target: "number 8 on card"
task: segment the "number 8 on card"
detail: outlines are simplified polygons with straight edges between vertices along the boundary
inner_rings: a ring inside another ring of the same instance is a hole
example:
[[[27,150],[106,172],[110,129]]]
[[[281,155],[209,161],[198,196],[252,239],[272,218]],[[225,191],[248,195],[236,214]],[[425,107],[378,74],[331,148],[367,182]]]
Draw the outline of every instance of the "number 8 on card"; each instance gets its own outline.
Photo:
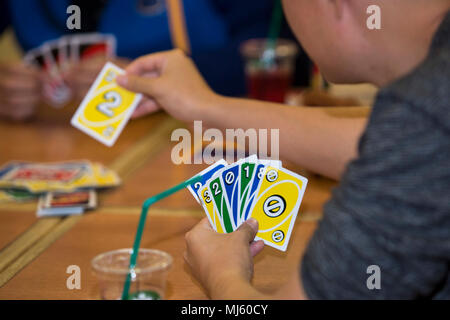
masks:
[[[142,95],[131,92],[117,85],[115,80],[118,75],[124,73],[124,71],[110,62],[107,62],[86,95],[71,121],[72,125],[97,140],[110,147],[114,144],[125,126],[142,97]]]

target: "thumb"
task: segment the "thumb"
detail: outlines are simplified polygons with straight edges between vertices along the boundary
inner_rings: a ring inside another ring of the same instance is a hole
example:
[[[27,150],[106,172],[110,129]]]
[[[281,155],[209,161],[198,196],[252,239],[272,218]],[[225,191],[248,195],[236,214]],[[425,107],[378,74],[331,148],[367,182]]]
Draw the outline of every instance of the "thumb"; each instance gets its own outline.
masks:
[[[117,76],[116,81],[118,84],[124,88],[137,93],[142,93],[149,96],[155,96],[155,83],[158,79],[146,77],[142,77],[134,75],[125,74]]]
[[[235,231],[240,234],[244,237],[246,242],[249,243],[253,241],[258,231],[258,222],[255,218],[251,218],[242,223],[242,225]]]

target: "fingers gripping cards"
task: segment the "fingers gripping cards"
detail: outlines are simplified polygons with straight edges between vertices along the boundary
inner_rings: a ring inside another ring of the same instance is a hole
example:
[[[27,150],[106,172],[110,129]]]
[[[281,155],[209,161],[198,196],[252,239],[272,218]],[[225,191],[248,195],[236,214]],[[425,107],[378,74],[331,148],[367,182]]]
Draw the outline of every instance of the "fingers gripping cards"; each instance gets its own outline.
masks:
[[[208,175],[195,188],[190,189],[192,193],[196,192],[195,198],[200,201],[213,228],[220,233],[231,233],[250,217],[255,218],[259,223],[259,230],[255,239],[261,239],[268,245],[282,251],[286,250],[307,184],[307,179],[282,167],[281,161],[258,160],[256,156],[252,156],[229,165],[221,161],[204,170],[201,174]]]

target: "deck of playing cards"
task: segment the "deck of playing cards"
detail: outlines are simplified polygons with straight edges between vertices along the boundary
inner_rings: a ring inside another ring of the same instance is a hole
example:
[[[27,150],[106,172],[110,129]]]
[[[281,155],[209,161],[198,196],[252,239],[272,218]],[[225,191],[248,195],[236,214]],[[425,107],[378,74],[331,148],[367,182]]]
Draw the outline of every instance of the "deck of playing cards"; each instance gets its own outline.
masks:
[[[120,184],[120,179],[114,171],[106,168],[101,163],[92,163],[88,161],[77,161],[57,163],[42,163],[20,162],[13,161],[0,168],[0,189],[7,189],[26,190],[35,194],[47,192],[72,192],[80,189],[93,188],[104,188],[116,186]]]
[[[120,179],[116,173],[99,163],[92,163],[88,161],[76,161],[57,163],[39,163],[23,162],[13,161],[0,168],[0,202],[22,202],[39,198],[38,208],[37,213],[38,217],[80,214],[87,210],[96,208],[97,202],[95,189],[103,189],[120,185]]]
[[[141,99],[142,95],[131,92],[119,86],[115,80],[118,75],[124,73],[124,71],[108,61],[103,68],[71,120],[72,125],[107,146],[111,147],[116,141]]]
[[[194,196],[202,205],[212,227],[219,233],[229,233],[234,231],[245,221],[251,217],[255,218],[259,223],[259,230],[256,236],[255,240],[261,239],[268,245],[282,251],[286,250],[298,212],[307,184],[307,179],[282,167],[281,161],[260,160],[255,156],[251,156],[229,165],[226,161],[222,160],[209,167],[200,173],[203,180],[187,187]]]
[[[51,192],[41,196],[38,204],[37,217],[54,216],[61,216],[82,214],[86,210],[94,209],[97,204],[96,192],[93,190],[82,190],[69,193]]]
[[[72,94],[70,89],[63,77],[63,73],[67,70],[68,66],[95,55],[102,55],[106,57],[114,57],[116,49],[116,41],[114,36],[96,33],[82,34],[64,36],[54,40],[47,41],[40,46],[29,51],[24,57],[24,62],[29,65],[32,65],[44,71],[46,75],[43,85],[43,95],[52,107],[60,107],[70,100]]]

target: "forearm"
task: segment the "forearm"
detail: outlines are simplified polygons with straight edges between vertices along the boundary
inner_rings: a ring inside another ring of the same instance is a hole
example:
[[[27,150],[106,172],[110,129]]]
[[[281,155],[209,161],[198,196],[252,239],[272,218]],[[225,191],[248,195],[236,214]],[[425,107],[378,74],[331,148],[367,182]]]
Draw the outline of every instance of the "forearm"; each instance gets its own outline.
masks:
[[[217,300],[272,300],[304,300],[308,299],[303,288],[302,282],[299,276],[300,272],[299,273],[296,268],[285,284],[281,286],[272,294],[265,294],[259,291],[248,281],[244,279],[241,279],[235,276],[229,276],[225,275],[216,279],[215,282],[210,285],[208,289],[210,297]]]
[[[335,179],[339,179],[349,161],[357,156],[357,143],[365,125],[365,119],[339,118],[317,109],[286,106],[279,104],[233,98],[227,98],[214,93],[201,76],[192,61],[180,50],[173,50],[167,52],[157,53],[138,59],[127,67],[127,76],[117,78],[118,83],[126,88],[135,92],[141,92],[155,100],[168,113],[178,119],[188,121],[203,120],[207,127],[222,129],[278,129],[280,141],[271,141],[270,147],[278,147],[279,152],[283,159],[290,160],[305,168]],[[146,76],[146,78],[137,74],[156,74],[161,74],[157,77]],[[271,145],[279,142],[279,145]]]
[[[305,168],[335,179],[339,179],[348,162],[357,155],[357,143],[366,123],[366,118],[341,118],[333,116],[320,109],[296,107],[245,99],[229,98],[219,96],[212,102],[213,106],[205,108],[203,119],[208,126],[224,129],[229,128],[241,128],[245,130],[250,128],[261,129],[279,129],[280,137],[279,146],[280,156],[296,163]]]
[[[254,288],[250,282],[230,277],[216,283],[209,291],[210,298],[216,300],[260,300],[271,299],[271,296],[263,294]]]

